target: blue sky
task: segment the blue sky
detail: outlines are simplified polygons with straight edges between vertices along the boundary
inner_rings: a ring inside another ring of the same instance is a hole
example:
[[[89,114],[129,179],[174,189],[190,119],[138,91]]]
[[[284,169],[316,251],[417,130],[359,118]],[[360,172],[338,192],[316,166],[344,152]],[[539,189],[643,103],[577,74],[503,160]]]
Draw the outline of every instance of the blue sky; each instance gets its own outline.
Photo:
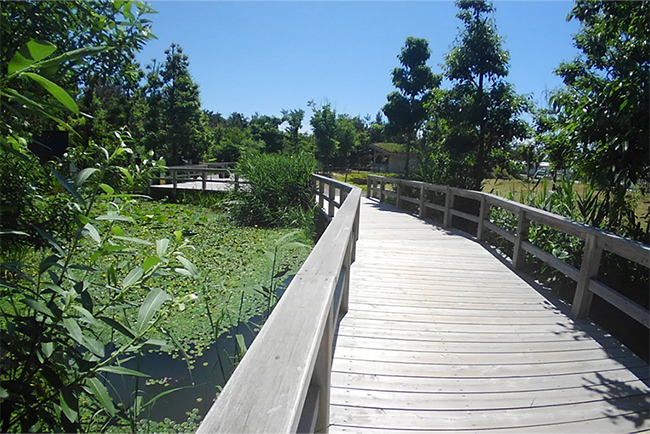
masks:
[[[312,100],[319,104],[329,102],[340,113],[374,117],[386,101],[386,95],[393,90],[390,73],[399,63],[397,56],[407,36],[426,38],[433,53],[429,63],[435,73],[441,73],[440,66],[458,34],[460,20],[456,17],[457,9],[452,1],[386,2],[305,2],[151,1],[158,14],[150,16],[157,39],[149,42],[137,58],[144,66],[153,59],[164,60],[164,51],[173,42],[178,43],[189,57],[191,75],[200,87],[203,108],[227,115],[237,111],[248,117],[254,114],[280,115],[280,110],[301,108],[306,111],[305,125],[312,114],[306,102]],[[535,101],[544,101],[544,92],[561,85],[561,80],[552,73],[562,60],[570,60],[578,54],[571,37],[579,30],[576,21],[565,21],[574,3],[567,1],[495,1],[495,17],[499,34],[505,38],[505,47],[511,55],[509,81],[514,84],[518,93],[531,94]]]

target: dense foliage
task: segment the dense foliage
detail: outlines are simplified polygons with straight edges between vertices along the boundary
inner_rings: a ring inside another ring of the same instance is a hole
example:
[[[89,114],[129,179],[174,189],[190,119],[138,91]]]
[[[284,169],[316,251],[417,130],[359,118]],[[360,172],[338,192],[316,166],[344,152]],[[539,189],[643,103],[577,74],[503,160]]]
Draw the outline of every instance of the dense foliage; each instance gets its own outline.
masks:
[[[312,174],[317,163],[311,155],[305,153],[296,155],[268,154],[252,154],[244,156],[239,162],[238,171],[248,183],[236,209],[237,220],[249,225],[269,226],[310,227],[314,217],[314,208],[312,180]]]

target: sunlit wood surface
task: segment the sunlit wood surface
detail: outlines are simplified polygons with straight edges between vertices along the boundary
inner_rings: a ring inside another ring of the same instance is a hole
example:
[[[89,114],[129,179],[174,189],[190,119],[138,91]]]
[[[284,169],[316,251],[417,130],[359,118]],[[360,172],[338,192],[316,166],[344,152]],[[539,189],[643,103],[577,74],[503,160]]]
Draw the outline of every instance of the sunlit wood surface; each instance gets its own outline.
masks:
[[[573,320],[567,314],[571,310],[540,290],[535,289],[489,251],[460,233],[443,229],[373,200],[362,199],[360,238],[357,245],[356,262],[352,267],[349,311],[339,324],[331,377],[330,432],[416,432],[506,430],[510,432],[632,432],[650,429],[649,367],[613,338],[586,320]]]

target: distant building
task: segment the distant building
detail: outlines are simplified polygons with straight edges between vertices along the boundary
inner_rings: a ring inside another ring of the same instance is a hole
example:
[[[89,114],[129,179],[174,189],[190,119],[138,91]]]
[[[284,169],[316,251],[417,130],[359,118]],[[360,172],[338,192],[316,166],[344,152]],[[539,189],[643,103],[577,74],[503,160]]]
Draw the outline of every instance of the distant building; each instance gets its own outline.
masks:
[[[375,172],[386,173],[406,173],[406,145],[395,143],[374,143],[369,145],[373,152],[373,162],[371,170]],[[416,166],[418,161],[412,150],[409,161],[409,165],[411,170]]]

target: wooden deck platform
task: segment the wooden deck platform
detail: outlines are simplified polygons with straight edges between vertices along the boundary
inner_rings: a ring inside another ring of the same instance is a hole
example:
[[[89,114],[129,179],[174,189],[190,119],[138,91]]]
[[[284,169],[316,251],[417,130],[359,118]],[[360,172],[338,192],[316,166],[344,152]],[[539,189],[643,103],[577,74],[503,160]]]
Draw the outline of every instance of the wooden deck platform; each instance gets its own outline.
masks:
[[[506,430],[510,432],[636,432],[650,429],[650,395],[648,366],[613,338],[587,320],[571,320],[570,309],[517,275],[500,259],[462,233],[441,228],[371,199],[362,199],[360,230],[355,264],[351,268],[349,311],[339,323],[331,377],[330,432],[410,432]]]

